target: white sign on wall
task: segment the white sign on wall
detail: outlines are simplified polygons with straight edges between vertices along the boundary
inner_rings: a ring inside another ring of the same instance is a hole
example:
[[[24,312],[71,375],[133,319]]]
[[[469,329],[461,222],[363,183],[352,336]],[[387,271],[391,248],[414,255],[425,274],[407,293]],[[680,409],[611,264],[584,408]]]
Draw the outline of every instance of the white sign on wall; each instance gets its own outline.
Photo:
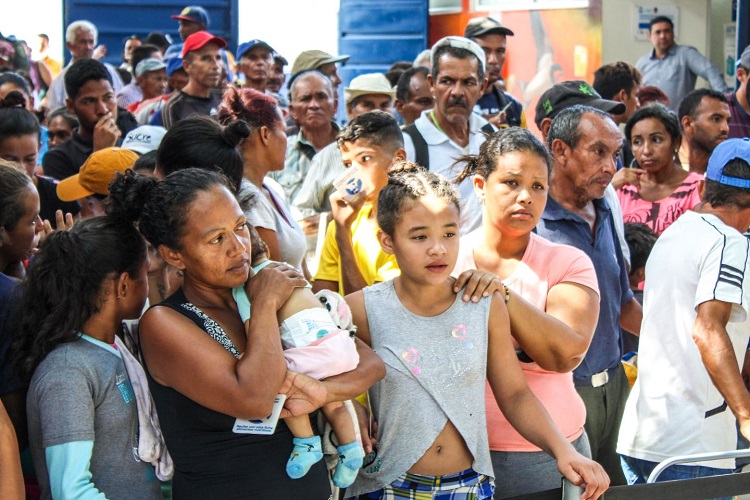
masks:
[[[724,26],[724,49],[723,70],[725,82],[730,88],[734,88],[735,83],[736,65],[736,61],[738,57],[736,50],[737,39],[736,34],[736,23],[726,23]]]
[[[675,37],[677,37],[679,28],[679,8],[674,5],[636,5],[636,15],[635,40],[645,41],[649,40],[649,23],[654,17],[661,16],[665,16],[670,18],[674,25],[674,31]]]

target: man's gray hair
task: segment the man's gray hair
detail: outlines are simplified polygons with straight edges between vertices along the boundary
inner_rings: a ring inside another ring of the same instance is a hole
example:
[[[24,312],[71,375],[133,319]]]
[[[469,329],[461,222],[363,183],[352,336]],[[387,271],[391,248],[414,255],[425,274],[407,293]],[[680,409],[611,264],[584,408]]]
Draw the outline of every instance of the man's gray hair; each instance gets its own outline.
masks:
[[[294,95],[295,89],[299,82],[309,76],[317,76],[326,82],[326,84],[332,98],[335,98],[335,91],[333,87],[333,83],[327,75],[316,69],[311,69],[302,72],[297,75],[292,82],[289,90],[289,94],[290,102],[294,102]]]
[[[579,127],[581,119],[585,113],[591,113],[607,119],[612,120],[611,116],[605,112],[590,106],[580,105],[574,105],[563,110],[552,120],[547,139],[547,148],[552,153],[552,144],[555,139],[559,139],[573,149],[575,149],[582,135]]]
[[[95,25],[89,21],[85,20],[79,20],[74,22],[67,26],[65,38],[67,43],[74,44],[76,37],[76,30],[82,30],[93,34],[94,40],[94,44],[96,45],[98,37],[98,31]]]

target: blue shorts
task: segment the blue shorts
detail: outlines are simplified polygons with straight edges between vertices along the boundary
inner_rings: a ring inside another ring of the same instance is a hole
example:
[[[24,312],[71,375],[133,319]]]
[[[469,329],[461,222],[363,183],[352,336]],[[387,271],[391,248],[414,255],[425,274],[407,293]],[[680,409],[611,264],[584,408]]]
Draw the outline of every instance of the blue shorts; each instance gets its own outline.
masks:
[[[418,500],[480,500],[491,499],[494,492],[494,485],[490,477],[478,473],[471,468],[455,474],[440,476],[426,476],[408,473],[402,474],[392,483],[383,489],[359,497],[362,500],[395,500],[399,499]]]

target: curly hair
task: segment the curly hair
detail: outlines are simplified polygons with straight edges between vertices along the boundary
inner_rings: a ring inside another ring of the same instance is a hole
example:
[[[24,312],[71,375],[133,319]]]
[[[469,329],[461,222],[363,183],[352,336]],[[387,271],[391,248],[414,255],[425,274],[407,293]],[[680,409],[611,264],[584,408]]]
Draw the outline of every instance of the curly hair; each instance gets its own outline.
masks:
[[[429,196],[433,196],[439,199],[443,199],[453,204],[460,212],[460,198],[455,188],[449,180],[442,176],[431,172],[415,163],[407,161],[402,161],[394,164],[390,169],[388,175],[388,183],[381,191],[378,198],[377,211],[377,221],[381,230],[390,236],[394,234],[396,224],[400,221],[407,201],[414,201]]]
[[[111,217],[95,217],[77,222],[69,231],[55,231],[44,240],[37,255],[31,262],[26,276],[13,300],[5,326],[13,330],[12,352],[17,371],[27,381],[44,357],[58,345],[76,340],[86,322],[101,310],[103,286],[107,280],[124,272],[135,278],[146,258],[146,242],[132,224],[125,224]]]

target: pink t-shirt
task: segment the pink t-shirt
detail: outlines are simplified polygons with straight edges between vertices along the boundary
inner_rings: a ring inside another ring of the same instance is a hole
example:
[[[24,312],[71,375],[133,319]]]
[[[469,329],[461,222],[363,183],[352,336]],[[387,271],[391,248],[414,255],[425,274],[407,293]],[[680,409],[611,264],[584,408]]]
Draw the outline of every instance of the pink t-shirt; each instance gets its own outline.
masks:
[[[599,293],[598,283],[592,262],[582,251],[570,246],[553,243],[531,232],[530,240],[522,259],[512,274],[503,281],[508,287],[541,310],[546,310],[546,302],[549,290],[559,283],[568,282],[584,285]],[[520,363],[528,385],[547,410],[562,433],[572,442],[582,434],[586,416],[585,406],[575,389],[571,372],[560,373],[543,370],[535,363]],[[488,382],[485,396],[490,449],[495,451],[527,452],[540,450],[522,437],[505,418],[499,408]],[[466,270],[477,269],[472,251],[482,241],[482,230],[478,229],[462,237],[458,260],[454,271],[456,275]],[[513,340],[517,349],[519,345]]]
[[[641,198],[638,188],[627,183],[617,190],[617,195],[621,205],[624,223],[634,222],[647,224],[658,236],[680,216],[691,209],[701,201],[698,190],[699,183],[705,176],[695,172],[690,172],[680,185],[667,197],[657,201],[646,201]]]

